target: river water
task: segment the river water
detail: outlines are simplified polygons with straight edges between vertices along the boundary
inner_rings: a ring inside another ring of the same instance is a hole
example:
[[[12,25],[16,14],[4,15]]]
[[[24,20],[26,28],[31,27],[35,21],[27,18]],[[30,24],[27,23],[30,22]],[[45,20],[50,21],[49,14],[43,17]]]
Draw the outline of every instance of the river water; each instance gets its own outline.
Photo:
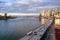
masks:
[[[0,40],[17,40],[24,36],[25,34],[34,29],[40,25],[39,18],[37,17],[21,17],[14,19],[10,19],[6,21],[4,20],[0,20]]]

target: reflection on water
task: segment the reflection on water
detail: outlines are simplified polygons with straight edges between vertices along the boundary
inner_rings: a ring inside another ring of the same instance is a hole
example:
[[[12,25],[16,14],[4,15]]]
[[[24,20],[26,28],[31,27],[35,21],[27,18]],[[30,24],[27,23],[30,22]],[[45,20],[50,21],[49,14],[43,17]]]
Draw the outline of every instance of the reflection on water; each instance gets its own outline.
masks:
[[[55,25],[60,25],[60,19],[55,19]]]

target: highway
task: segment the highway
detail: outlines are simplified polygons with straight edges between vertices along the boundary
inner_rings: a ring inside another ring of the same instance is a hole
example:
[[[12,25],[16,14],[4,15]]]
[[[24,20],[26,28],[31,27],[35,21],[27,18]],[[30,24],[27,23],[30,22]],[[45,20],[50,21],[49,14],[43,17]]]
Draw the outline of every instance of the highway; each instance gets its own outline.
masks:
[[[20,39],[18,40],[41,40],[42,37],[51,24],[52,24],[53,20],[54,19],[47,19],[45,22],[45,24],[43,24],[38,28],[32,31],[29,31],[32,33],[29,35],[27,35]],[[29,32],[28,31],[28,33],[29,33]]]

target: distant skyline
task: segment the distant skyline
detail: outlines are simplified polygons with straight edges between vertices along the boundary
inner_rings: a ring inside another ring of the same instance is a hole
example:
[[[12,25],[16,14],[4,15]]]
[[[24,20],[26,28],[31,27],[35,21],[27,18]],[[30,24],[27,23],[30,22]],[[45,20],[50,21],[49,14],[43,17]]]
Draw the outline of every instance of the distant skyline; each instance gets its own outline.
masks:
[[[45,9],[48,8],[46,9],[55,8],[60,8],[60,0],[0,0],[0,12],[12,12],[25,13],[39,13],[41,9]]]

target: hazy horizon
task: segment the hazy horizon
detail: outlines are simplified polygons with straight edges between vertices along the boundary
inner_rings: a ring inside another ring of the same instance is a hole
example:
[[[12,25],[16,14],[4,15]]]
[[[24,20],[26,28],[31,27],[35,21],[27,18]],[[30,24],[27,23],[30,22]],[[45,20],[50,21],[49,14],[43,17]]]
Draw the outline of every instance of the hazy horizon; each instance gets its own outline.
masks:
[[[11,15],[12,16],[38,16],[40,14],[38,13],[7,13],[7,16]],[[0,15],[4,16],[4,13],[0,13]]]

